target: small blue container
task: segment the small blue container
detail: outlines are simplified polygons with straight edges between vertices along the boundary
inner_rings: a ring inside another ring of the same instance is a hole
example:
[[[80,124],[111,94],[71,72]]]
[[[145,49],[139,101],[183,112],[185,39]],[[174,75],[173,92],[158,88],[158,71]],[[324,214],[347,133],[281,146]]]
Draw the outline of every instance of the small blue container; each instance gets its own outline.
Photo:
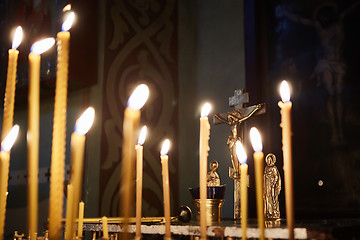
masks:
[[[224,199],[226,187],[226,185],[222,185],[220,186],[208,186],[207,189],[207,199]],[[193,188],[189,188],[189,190],[191,194],[193,199],[200,199],[199,191],[199,187],[194,189]]]

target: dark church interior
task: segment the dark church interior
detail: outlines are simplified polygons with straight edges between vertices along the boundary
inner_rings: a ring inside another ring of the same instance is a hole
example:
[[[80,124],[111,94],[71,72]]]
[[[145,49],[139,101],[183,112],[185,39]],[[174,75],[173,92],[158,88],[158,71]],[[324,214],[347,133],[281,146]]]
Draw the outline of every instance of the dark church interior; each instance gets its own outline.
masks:
[[[360,239],[360,71],[358,58],[360,51],[360,0],[350,0],[109,0],[105,1],[89,0],[2,0],[0,4],[0,74],[1,124],[2,128],[0,162],[0,239],[225,239]],[[129,101],[135,88],[142,84],[147,86],[150,95],[136,112]],[[88,107],[93,107],[95,115],[91,128],[77,139],[79,118]],[[140,127],[147,125],[147,136],[142,145],[141,188],[136,187],[139,181],[137,146]],[[11,150],[4,150],[3,141],[14,124],[19,125],[19,133]],[[42,53],[36,53],[33,43],[46,38],[53,38],[54,45]],[[254,149],[250,133],[255,126],[261,135],[261,150]],[[12,46],[16,26],[22,26],[23,36],[17,48]],[[283,100],[279,88],[284,79],[288,83],[290,100]],[[210,102],[211,110],[205,117],[208,122],[203,126],[202,105]],[[167,153],[159,153],[165,138],[172,142]],[[238,151],[238,141],[243,144],[246,154],[244,163]],[[71,12],[75,17],[69,29],[63,26]],[[240,172],[246,164],[247,172],[242,181]],[[39,61],[37,67],[30,59],[37,54]],[[221,205],[202,205],[201,199]],[[263,156],[257,166],[256,154],[261,152]],[[16,51],[17,56],[12,67],[11,57]],[[79,208],[83,212],[81,229]],[[165,155],[168,161],[166,168],[163,159]],[[9,94],[13,80],[13,95]],[[61,33],[69,38],[63,41]],[[137,199],[140,195],[140,209]]]

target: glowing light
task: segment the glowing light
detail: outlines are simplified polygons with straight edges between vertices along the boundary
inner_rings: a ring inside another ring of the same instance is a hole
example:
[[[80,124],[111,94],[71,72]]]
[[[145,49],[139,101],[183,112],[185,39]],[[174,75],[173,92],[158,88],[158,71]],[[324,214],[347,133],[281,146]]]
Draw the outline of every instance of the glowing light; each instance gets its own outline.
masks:
[[[236,152],[238,159],[241,164],[246,164],[247,160],[247,155],[245,150],[241,142],[239,141],[237,141],[236,144]]]
[[[95,111],[93,107],[88,107],[84,112],[78,119],[76,122],[75,129],[75,131],[79,133],[80,134],[84,135],[88,132],[92,125],[94,120],[95,115]]]
[[[167,140],[164,140],[161,150],[160,154],[163,155],[167,155],[168,152],[170,147],[170,143],[169,139],[165,139]]]
[[[209,103],[205,103],[202,108],[201,113],[201,117],[207,117],[211,109],[211,105]]]
[[[19,126],[18,125],[14,125],[13,127],[4,139],[1,144],[1,150],[6,152],[10,151],[18,135],[19,130]]]
[[[255,152],[262,152],[263,147],[262,144],[261,136],[258,130],[254,127],[253,126],[250,130],[250,136],[252,145]]]
[[[128,101],[128,106],[132,109],[137,110],[141,109],[147,100],[149,95],[149,88],[144,84],[138,85],[130,97]]]
[[[64,12],[72,10],[71,9],[71,4],[67,4],[63,9],[62,11]]]
[[[284,80],[283,80],[280,86],[280,94],[283,102],[289,102],[290,100],[290,91],[288,83]]]
[[[34,54],[39,54],[39,55],[43,53],[52,47],[55,43],[55,39],[53,38],[48,38],[41,40],[34,43],[31,48],[31,52],[36,53]]]
[[[145,126],[143,126],[140,133],[138,141],[138,145],[143,145],[145,141],[147,133],[147,127]]]
[[[62,27],[62,31],[69,31],[69,30],[71,27],[74,21],[75,16],[74,12],[70,12],[63,24]]]
[[[324,183],[322,180],[319,180],[318,182],[318,186],[322,187]]]
[[[12,49],[17,49],[21,42],[23,37],[23,31],[21,26],[18,26],[15,31],[14,37],[12,45]]]

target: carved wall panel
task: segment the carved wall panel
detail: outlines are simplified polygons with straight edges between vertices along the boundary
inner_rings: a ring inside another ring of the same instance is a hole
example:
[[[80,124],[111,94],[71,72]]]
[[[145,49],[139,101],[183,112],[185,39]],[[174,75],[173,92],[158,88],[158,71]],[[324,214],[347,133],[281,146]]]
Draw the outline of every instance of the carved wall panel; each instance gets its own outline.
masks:
[[[143,212],[145,216],[161,216],[163,212],[161,165],[159,156],[162,140],[168,138],[173,142],[169,154],[170,181],[172,213],[177,209],[178,189],[178,176],[177,172],[178,164],[177,139],[178,133],[178,98],[177,59],[177,4],[175,0],[115,0],[107,2],[106,11],[106,31],[103,94],[102,133],[101,148],[100,191],[100,215],[113,216],[118,216],[118,208],[120,199],[119,190],[121,158],[123,113],[127,103],[127,99],[138,84],[143,83],[147,84],[150,90],[150,96],[142,110],[141,125],[148,125],[148,136],[144,146]]]

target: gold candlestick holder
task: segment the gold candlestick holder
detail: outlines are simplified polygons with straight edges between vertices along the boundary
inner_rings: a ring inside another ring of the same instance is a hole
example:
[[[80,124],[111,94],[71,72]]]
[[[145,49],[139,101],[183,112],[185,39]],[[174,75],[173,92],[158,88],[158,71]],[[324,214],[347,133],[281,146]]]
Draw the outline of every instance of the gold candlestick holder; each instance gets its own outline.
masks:
[[[208,223],[215,222],[219,222],[221,221],[222,213],[222,207],[224,203],[224,199],[206,199],[206,219]],[[199,199],[194,199],[193,201],[196,208],[196,220],[199,221],[200,221],[200,206],[201,200]]]

